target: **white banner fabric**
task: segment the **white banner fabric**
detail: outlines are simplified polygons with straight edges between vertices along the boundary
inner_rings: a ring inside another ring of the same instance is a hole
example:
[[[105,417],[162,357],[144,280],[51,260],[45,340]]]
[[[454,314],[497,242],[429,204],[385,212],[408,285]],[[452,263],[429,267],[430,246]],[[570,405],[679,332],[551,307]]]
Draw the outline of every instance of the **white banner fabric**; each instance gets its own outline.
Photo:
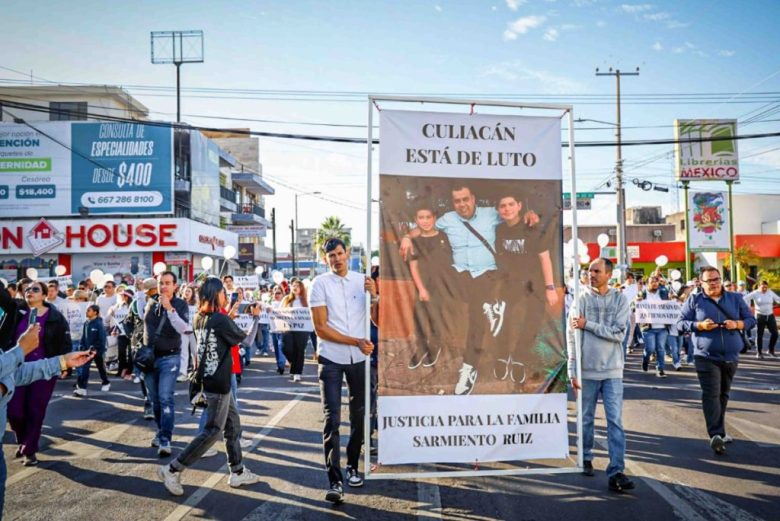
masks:
[[[382,110],[380,123],[381,149],[380,174],[395,175],[441,177],[466,177],[492,179],[509,179],[560,180],[562,173],[561,132],[560,119],[556,117],[538,117],[495,115]]]
[[[569,456],[566,399],[566,394],[550,394],[453,396],[394,396],[378,398],[380,463],[385,465],[405,463],[471,463],[544,459],[564,459]]]
[[[309,332],[313,331],[313,326],[311,318],[311,313],[309,308],[297,307],[295,308],[289,308],[273,310],[270,314],[271,324],[271,332],[280,333],[291,331],[302,331]]]

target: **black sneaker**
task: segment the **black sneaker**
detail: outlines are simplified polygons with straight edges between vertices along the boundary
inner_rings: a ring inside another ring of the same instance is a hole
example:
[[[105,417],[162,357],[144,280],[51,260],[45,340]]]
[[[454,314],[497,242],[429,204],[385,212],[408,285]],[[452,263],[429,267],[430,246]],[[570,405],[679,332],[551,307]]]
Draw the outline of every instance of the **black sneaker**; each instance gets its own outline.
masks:
[[[154,412],[151,404],[149,404],[144,406],[143,417],[146,420],[153,420],[154,418]]]
[[[667,376],[664,370],[662,369],[657,369],[656,374],[656,376],[660,378],[664,378]]]
[[[710,446],[717,455],[721,455],[725,454],[726,450],[725,445],[725,441],[720,435],[716,435],[711,438],[710,442]]]
[[[428,358],[428,353],[418,348],[413,354],[408,364],[408,369],[415,369],[422,365],[424,361]]]
[[[642,364],[642,369],[645,373],[646,372],[648,371],[649,361],[647,357],[643,357]]]
[[[584,461],[583,463],[583,467],[582,474],[585,476],[591,477],[595,475],[594,469],[593,466],[592,461]]]
[[[344,496],[342,484],[339,482],[332,484],[328,491],[326,493],[325,500],[330,502],[334,504],[339,504],[343,502],[343,498]]]
[[[428,354],[422,365],[427,368],[435,365],[441,353],[442,349],[440,346],[431,348],[432,354]]]
[[[364,482],[363,478],[359,474],[356,468],[347,466],[346,468],[347,484],[351,487],[355,488],[363,486]]]
[[[632,489],[636,486],[633,481],[622,473],[618,473],[613,476],[609,478],[609,490],[617,492],[621,492]]]
[[[23,460],[23,464],[25,467],[29,467],[38,465],[38,461],[36,456],[37,455],[33,454],[32,455],[28,455],[24,456]]]

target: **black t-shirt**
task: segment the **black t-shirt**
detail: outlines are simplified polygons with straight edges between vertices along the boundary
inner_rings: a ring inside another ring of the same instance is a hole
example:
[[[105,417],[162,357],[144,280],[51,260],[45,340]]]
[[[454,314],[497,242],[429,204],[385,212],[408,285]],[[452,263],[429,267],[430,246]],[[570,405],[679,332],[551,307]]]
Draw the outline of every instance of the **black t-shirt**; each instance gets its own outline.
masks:
[[[418,269],[424,286],[430,292],[435,292],[445,289],[450,282],[450,276],[452,272],[453,257],[451,245],[446,234],[440,231],[437,235],[428,237],[420,236],[412,239],[414,251],[411,259],[418,262]]]
[[[542,284],[542,274],[539,254],[548,249],[542,240],[540,226],[530,228],[521,221],[514,226],[509,226],[505,223],[501,223],[496,229],[496,259],[499,272],[506,281],[523,281]],[[529,285],[528,290],[533,289]]]
[[[204,314],[198,313],[193,321],[193,331],[197,342],[199,363],[205,364],[203,371],[203,378],[204,388],[206,392],[221,394],[229,393],[231,386],[232,358],[230,354],[231,347],[239,343],[246,337],[246,333],[237,326],[232,319],[222,313]]]

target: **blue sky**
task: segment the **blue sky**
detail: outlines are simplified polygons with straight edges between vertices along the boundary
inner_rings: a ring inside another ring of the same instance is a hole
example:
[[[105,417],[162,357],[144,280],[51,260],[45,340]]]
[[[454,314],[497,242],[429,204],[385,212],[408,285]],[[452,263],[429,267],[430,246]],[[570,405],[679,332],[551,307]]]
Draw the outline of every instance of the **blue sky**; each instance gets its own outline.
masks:
[[[780,103],[780,65],[776,22],[780,17],[780,3],[772,1],[626,2],[600,0],[402,1],[390,2],[202,1],[145,1],[125,2],[71,1],[4,1],[0,65],[53,81],[174,87],[174,67],[150,64],[149,31],[199,29],[205,32],[205,62],[182,67],[183,86],[298,91],[356,92],[325,102],[326,94],[304,99],[296,92],[272,96],[255,92],[238,99],[210,99],[185,94],[182,104],[183,119],[191,124],[307,134],[365,136],[366,129],[292,124],[288,122],[329,123],[365,126],[367,110],[365,92],[440,95],[514,96],[513,101],[551,101],[574,104],[575,117],[615,122],[614,78],[594,76],[595,68],[641,69],[639,77],[625,77],[622,82],[624,139],[671,138],[674,118],[747,118],[769,108],[762,120],[780,119],[770,111]],[[280,180],[300,191],[319,191],[358,207],[365,206],[365,146],[261,139],[261,162],[270,181]],[[775,180],[780,166],[779,138],[740,142],[741,166],[745,179],[736,192],[778,191]],[[671,145],[623,148],[627,177],[672,185]],[[577,149],[578,190],[595,191],[614,168],[615,148]],[[336,206],[308,195],[299,205],[300,227],[315,226],[328,215],[337,214],[361,236],[365,219],[361,210]],[[150,91],[128,87],[160,119],[172,119],[176,102],[171,91]],[[628,205],[655,203],[673,210],[677,194],[647,193],[629,185],[627,192]],[[577,141],[611,140],[615,131],[608,125],[585,121],[575,127]],[[280,223],[290,223],[295,191],[281,186],[266,206],[276,207]],[[613,218],[612,198],[601,198],[585,220],[598,221]],[[777,132],[778,121],[762,121],[739,127],[744,133]],[[194,117],[193,114],[282,121],[287,123],[246,122]],[[660,95],[690,94],[689,101],[658,102]],[[0,78],[19,80],[24,76],[0,68]],[[289,243],[286,226],[280,226],[279,244]],[[733,93],[716,99],[701,99],[704,93]],[[648,103],[638,104],[638,94],[656,95]],[[757,99],[755,92],[773,92]]]

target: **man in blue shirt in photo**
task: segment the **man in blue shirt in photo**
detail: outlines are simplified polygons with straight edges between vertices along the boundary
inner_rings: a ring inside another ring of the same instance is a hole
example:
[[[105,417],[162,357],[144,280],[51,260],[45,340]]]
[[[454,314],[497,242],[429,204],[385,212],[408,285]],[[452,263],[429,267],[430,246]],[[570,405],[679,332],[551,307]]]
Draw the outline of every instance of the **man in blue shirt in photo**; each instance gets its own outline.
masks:
[[[492,338],[498,335],[502,326],[505,306],[495,298],[496,275],[497,271],[495,248],[496,227],[503,222],[495,207],[477,207],[475,194],[465,182],[456,182],[452,187],[452,203],[455,210],[446,213],[437,220],[436,227],[447,234],[453,250],[453,266],[457,272],[456,283],[460,297],[468,304],[468,330],[464,358],[455,389],[456,395],[466,395],[472,392],[476,383],[480,358],[486,347],[493,344],[483,341],[489,329]],[[405,261],[412,248],[411,238],[419,235],[419,229],[413,229],[402,239],[400,252]],[[532,211],[525,214],[524,221],[529,225],[535,225],[539,217]]]

